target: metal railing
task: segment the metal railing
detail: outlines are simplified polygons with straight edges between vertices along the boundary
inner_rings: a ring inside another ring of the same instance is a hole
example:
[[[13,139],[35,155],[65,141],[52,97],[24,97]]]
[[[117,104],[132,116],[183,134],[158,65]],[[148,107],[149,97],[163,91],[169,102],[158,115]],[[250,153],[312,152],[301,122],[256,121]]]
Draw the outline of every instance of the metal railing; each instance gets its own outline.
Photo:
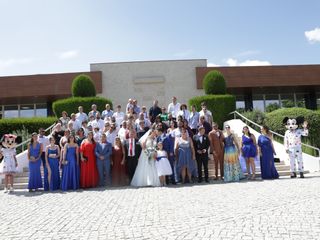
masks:
[[[234,115],[234,119],[237,119],[237,115],[242,119],[243,119],[247,122],[249,122],[254,125],[260,128],[262,127],[262,126],[258,124],[247,118],[238,112],[236,111],[234,111],[230,113],[230,115],[232,114]],[[320,157],[320,149],[311,145],[303,143],[302,144],[302,145],[308,148],[315,150],[317,152],[317,156]],[[284,135],[282,135],[278,133],[271,130],[270,131],[272,134],[284,139]]]
[[[16,149],[21,148],[21,152],[23,152],[25,150],[25,146],[32,140],[30,138],[21,143],[16,146]],[[55,122],[54,124],[53,124],[46,129],[45,128],[45,132],[47,132],[51,130],[56,124]]]

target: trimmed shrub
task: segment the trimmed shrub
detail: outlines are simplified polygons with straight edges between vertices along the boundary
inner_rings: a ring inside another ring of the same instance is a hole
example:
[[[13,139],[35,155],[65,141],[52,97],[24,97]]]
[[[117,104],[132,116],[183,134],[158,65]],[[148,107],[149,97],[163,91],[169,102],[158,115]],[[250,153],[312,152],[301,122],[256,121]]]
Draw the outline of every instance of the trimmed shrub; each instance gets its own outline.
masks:
[[[204,78],[203,83],[203,87],[206,94],[225,94],[226,92],[226,84],[223,74],[218,71],[214,70],[209,72],[208,72]]]
[[[112,109],[112,102],[108,99],[100,97],[88,97],[84,98],[80,97],[70,97],[72,98],[63,99],[55,101],[52,106],[53,110],[53,111],[57,117],[61,116],[62,111],[66,111],[70,117],[70,113],[74,113],[78,112],[78,108],[79,106],[83,106],[84,112],[88,113],[91,109],[92,104],[96,104],[99,111],[105,110],[105,106],[108,102],[109,103]]]
[[[271,112],[276,110],[280,108],[280,105],[277,103],[271,103],[267,105],[266,108],[266,112]]]
[[[284,135],[286,130],[286,128],[282,122],[285,117],[290,117],[292,118],[300,116],[304,116],[305,120],[308,121],[309,127],[309,136],[307,137],[302,137],[312,145],[318,147],[320,147],[320,136],[319,132],[320,126],[320,112],[318,111],[313,111],[308,109],[302,108],[283,108],[274,111],[266,115],[265,124],[272,130],[279,133]]]
[[[255,109],[251,111],[247,111],[243,113],[242,113],[245,117],[260,125],[263,125],[264,121],[266,117],[266,114],[263,112],[257,109]]]
[[[196,106],[198,112],[199,111],[201,110],[201,102],[205,102],[207,106],[207,109],[211,111],[213,115],[213,121],[214,121],[219,124],[220,127],[222,127],[224,122],[225,121],[231,118],[230,112],[234,111],[236,106],[236,101],[235,96],[231,95],[203,95],[205,96],[200,96],[192,98],[189,101],[189,106],[194,105]]]
[[[1,134],[12,133],[18,133],[23,129],[29,133],[37,132],[37,134],[40,127],[45,128],[45,129],[51,126],[57,119],[54,117],[50,117],[46,118],[42,117],[41,118],[37,117],[33,118],[22,118],[2,119],[0,121],[0,132]]]
[[[96,96],[96,91],[95,86],[90,76],[83,74],[79,74],[81,75],[76,76],[73,81],[71,86],[72,94],[73,97],[92,97]]]

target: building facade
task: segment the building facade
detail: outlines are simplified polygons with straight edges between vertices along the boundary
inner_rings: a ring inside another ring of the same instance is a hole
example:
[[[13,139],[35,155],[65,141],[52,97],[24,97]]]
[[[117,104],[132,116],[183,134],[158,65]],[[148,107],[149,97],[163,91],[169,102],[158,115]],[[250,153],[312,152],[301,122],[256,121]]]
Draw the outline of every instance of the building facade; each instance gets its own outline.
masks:
[[[153,100],[157,99],[160,106],[167,106],[173,96],[177,96],[179,103],[187,103],[190,98],[204,94],[202,83],[204,77],[210,70],[219,70],[224,76],[226,81],[228,93],[235,94],[237,101],[237,108],[252,109],[256,108],[265,111],[271,103],[283,107],[297,106],[312,109],[320,109],[320,65],[259,66],[249,67],[207,67],[207,59],[192,59],[188,60],[173,60],[103,63],[94,63],[90,65],[90,72],[81,72],[19,76],[0,77],[0,113],[2,118],[44,116],[53,115],[51,106],[53,101],[71,96],[71,86],[73,78],[82,73],[89,75],[93,79],[98,95],[111,99],[114,104],[119,104],[125,107],[129,98],[137,99],[140,106],[144,105],[148,108],[152,106]]]

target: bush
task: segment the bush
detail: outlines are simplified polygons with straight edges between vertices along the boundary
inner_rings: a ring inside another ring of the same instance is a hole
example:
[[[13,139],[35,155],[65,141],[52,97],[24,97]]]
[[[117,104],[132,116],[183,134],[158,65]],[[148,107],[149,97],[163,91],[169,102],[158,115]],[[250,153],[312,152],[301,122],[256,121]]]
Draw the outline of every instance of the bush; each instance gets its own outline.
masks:
[[[70,113],[74,113],[78,112],[78,108],[79,106],[83,106],[84,112],[88,113],[91,109],[92,104],[96,104],[97,105],[97,109],[100,111],[104,110],[107,103],[110,104],[110,105],[112,109],[112,102],[108,99],[100,97],[88,97],[84,98],[80,97],[70,97],[72,98],[63,99],[55,101],[52,106],[53,110],[53,111],[57,117],[61,116],[62,111],[66,111],[70,117]]]
[[[96,96],[96,91],[95,86],[90,76],[83,74],[81,74],[77,76],[73,80],[71,89],[72,91],[72,96],[75,97],[92,97]]]
[[[277,103],[271,103],[267,105],[266,108],[266,112],[271,112],[276,110],[280,108],[280,105]]]
[[[0,132],[1,134],[12,133],[18,133],[23,129],[29,133],[37,132],[37,134],[40,127],[45,128],[45,129],[49,127],[56,121],[56,117],[50,117],[46,118],[42,117],[41,118],[37,117],[33,118],[21,118],[1,119],[0,122]]]
[[[225,94],[226,92],[226,84],[223,74],[218,71],[215,70],[213,71],[208,72],[204,78],[203,83],[203,87],[206,94]]]
[[[200,96],[192,98],[189,101],[189,106],[194,105],[196,106],[198,112],[199,111],[201,110],[201,102],[205,102],[207,106],[207,109],[211,111],[213,115],[213,121],[219,124],[220,128],[221,126],[222,128],[224,121],[230,119],[231,115],[229,115],[229,113],[235,110],[236,102],[235,96],[231,95],[203,95],[205,96]]]
[[[241,114],[243,115],[247,118],[256,123],[260,125],[263,125],[264,121],[266,117],[266,114],[263,112],[257,109],[253,109],[255,110],[245,112]]]
[[[302,108],[282,108],[267,114],[266,116],[265,123],[270,129],[274,131],[284,135],[286,130],[285,126],[282,122],[285,117],[293,117],[304,116],[306,121],[308,121],[309,125],[309,136],[305,139],[312,145],[318,147],[320,147],[320,136],[319,132],[320,126],[320,112],[318,111],[313,111],[308,109]]]

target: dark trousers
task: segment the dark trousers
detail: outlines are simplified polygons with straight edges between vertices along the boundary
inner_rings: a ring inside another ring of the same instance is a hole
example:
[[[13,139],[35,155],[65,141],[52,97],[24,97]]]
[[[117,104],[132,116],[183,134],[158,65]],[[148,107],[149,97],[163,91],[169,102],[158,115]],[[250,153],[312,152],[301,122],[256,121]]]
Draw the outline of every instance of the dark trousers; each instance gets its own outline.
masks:
[[[127,169],[130,182],[131,182],[131,181],[133,177],[137,166],[138,160],[136,156],[128,156],[126,160],[127,160]]]
[[[198,177],[199,181],[202,181],[202,166],[204,167],[204,171],[205,179],[207,182],[209,178],[208,171],[208,154],[206,153],[202,154],[197,154],[196,156],[198,171]]]
[[[166,184],[170,184],[169,183],[171,179],[171,183],[175,184],[176,180],[175,182],[175,171],[174,160],[175,160],[174,156],[169,156],[168,158],[172,171],[172,175],[170,176],[166,176]]]

